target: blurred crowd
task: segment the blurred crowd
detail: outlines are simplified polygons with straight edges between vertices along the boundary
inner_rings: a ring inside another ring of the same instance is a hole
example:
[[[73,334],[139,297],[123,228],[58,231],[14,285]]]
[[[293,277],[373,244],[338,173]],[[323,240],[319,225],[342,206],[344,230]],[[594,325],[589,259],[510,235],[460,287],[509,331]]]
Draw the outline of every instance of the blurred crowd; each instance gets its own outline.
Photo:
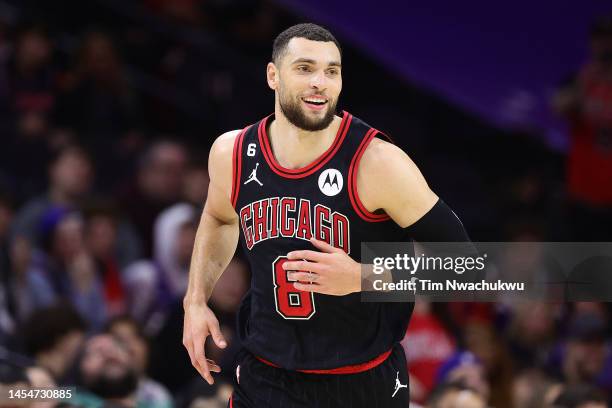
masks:
[[[275,34],[294,21],[267,1],[221,1],[215,2],[147,0],[136,11],[117,2],[92,6],[70,0],[63,9],[29,1],[0,3],[0,324],[0,390],[20,386],[77,386],[77,397],[61,406],[112,407],[225,407],[231,391],[233,357],[240,346],[235,338],[235,312],[251,281],[249,267],[238,253],[218,282],[209,302],[230,345],[225,351],[207,345],[207,355],[223,367],[213,387],[197,376],[182,345],[183,302],[193,241],[208,188],[207,152],[212,140],[222,131],[241,127],[258,119],[272,109],[272,95],[266,91],[263,70]],[[493,130],[406,84],[398,87],[396,78],[381,76],[380,89],[402,88],[377,106],[368,104],[364,95],[348,88],[342,101],[351,111],[384,128],[413,156],[435,191],[454,207],[475,241],[534,241],[543,240],[607,241],[612,220],[612,19],[603,19],[592,27],[590,58],[580,72],[561,84],[551,106],[567,121],[572,139],[565,178],[565,158],[543,146],[531,132]],[[605,407],[612,394],[611,307],[599,302],[490,304],[418,302],[404,344],[411,376],[410,390],[415,406],[476,408]],[[346,58],[363,62],[367,72],[347,74],[347,83],[367,76],[371,62],[347,45]]]

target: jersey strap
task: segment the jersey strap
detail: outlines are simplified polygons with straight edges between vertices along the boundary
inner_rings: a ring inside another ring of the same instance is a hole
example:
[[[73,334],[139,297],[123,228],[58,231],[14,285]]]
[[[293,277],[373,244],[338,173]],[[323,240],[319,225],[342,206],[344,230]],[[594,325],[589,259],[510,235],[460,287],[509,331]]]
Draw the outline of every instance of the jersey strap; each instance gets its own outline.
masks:
[[[371,127],[366,133],[357,149],[357,150],[351,161],[348,177],[348,186],[349,198],[352,206],[356,213],[366,222],[381,222],[390,220],[390,217],[384,213],[379,214],[368,211],[361,201],[357,189],[357,174],[360,161],[370,142],[378,135],[385,137],[390,140],[386,135]]]
[[[232,159],[232,179],[231,202],[233,207],[235,208],[237,202],[240,186],[241,175],[242,169],[242,148],[244,136],[246,132],[250,129],[252,125],[246,127],[239,133],[234,142],[233,152]]]

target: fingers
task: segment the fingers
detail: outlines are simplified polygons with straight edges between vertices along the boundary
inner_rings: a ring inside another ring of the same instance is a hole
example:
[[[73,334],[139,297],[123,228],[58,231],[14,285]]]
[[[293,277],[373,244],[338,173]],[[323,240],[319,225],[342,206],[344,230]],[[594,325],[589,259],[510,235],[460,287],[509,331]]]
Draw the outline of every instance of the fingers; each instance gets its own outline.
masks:
[[[297,289],[303,291],[319,293],[323,293],[324,294],[326,293],[324,287],[320,285],[316,284],[308,284],[297,282],[292,285]]]
[[[200,371],[199,367],[196,360],[191,333],[191,329],[188,318],[185,316],[183,332],[183,337],[182,342],[187,351],[192,365],[199,371]]]
[[[224,349],[227,345],[227,344],[221,332],[218,321],[215,318],[215,320],[209,323],[209,327],[213,340],[218,347]]]
[[[288,280],[294,281],[305,282],[309,283],[316,282],[318,281],[320,277],[319,275],[315,273],[299,272],[291,272],[287,273]]]
[[[324,241],[318,240],[314,238],[311,238],[310,241],[315,247],[326,253],[329,253],[344,252],[342,249],[336,248],[332,246]]]
[[[284,270],[299,271],[308,271],[320,274],[323,273],[325,268],[323,264],[315,263],[316,262],[303,261],[290,261],[284,262],[282,266]]]
[[[214,384],[214,380],[210,372],[207,360],[205,356],[204,345],[206,336],[197,335],[194,339],[193,344],[194,348],[195,362],[194,366],[200,374],[210,385]]]
[[[288,259],[292,260],[303,259],[310,261],[317,262],[323,262],[325,259],[325,254],[320,252],[309,250],[298,250],[296,251],[292,251],[287,254]]]
[[[213,360],[209,359],[206,359],[208,365],[211,372],[220,373],[221,371],[221,370],[220,366],[216,364]]]
[[[225,348],[227,344],[220,330],[218,321],[212,312],[201,309],[202,314],[191,311],[186,311],[184,322],[183,335],[183,344],[187,350],[192,364],[203,378],[212,386],[214,382],[211,372],[220,373],[222,368],[213,361],[205,357],[205,341],[209,334],[213,337],[213,340],[218,347]]]

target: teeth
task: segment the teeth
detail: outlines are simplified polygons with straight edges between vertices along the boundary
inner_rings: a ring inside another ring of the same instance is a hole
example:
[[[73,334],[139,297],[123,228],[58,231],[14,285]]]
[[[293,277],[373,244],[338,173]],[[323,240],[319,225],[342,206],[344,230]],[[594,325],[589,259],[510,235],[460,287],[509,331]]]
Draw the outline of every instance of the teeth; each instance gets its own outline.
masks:
[[[310,98],[306,98],[303,100],[307,102],[318,103],[324,103],[327,101],[324,99]]]

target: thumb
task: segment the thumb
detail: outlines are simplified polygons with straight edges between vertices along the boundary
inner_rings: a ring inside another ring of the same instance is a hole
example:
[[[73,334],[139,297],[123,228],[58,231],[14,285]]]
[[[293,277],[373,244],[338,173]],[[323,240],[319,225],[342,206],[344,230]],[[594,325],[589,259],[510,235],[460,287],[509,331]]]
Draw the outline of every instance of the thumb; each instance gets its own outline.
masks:
[[[210,323],[209,327],[211,335],[213,339],[213,340],[218,347],[224,349],[227,345],[227,343],[222,334],[219,325],[218,321],[215,319],[214,321]]]
[[[332,246],[326,242],[324,241],[318,240],[314,238],[310,238],[310,242],[317,248],[324,252],[328,253],[332,253],[336,252],[341,251],[341,250]]]

